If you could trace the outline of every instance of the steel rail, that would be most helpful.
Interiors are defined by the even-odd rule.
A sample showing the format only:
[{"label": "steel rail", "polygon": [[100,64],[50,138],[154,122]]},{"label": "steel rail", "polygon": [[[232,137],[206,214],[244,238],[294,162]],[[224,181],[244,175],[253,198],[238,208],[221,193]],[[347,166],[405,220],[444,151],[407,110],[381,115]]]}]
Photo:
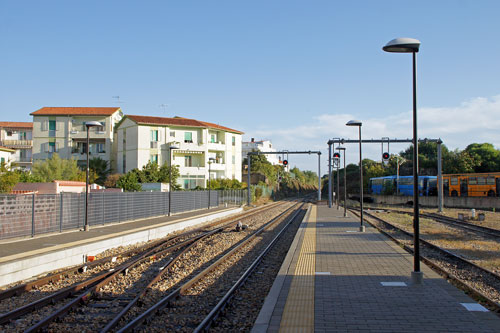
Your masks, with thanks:
[{"label": "steel rail", "polygon": [[199,325],[195,328],[194,333],[208,330],[212,324],[218,317],[221,312],[230,301],[234,295],[237,290],[241,287],[251,274],[253,273],[260,263],[270,250],[277,242],[288,228],[295,220],[302,210],[303,205],[297,209],[293,215],[286,224],[258,256],[234,284],[231,288],[221,299],[211,311]]},{"label": "steel rail", "polygon": [[[484,234],[488,236],[495,237],[500,237],[500,230],[481,226],[470,223],[449,217],[435,214],[431,213],[420,213],[420,217],[425,217],[433,220],[437,222],[449,225],[471,231]],[[407,214],[413,217],[413,212],[385,208],[381,210],[383,210],[397,213],[402,214]]]},{"label": "steel rail", "polygon": [[[162,240],[158,240],[137,248],[118,254],[108,256],[92,262],[87,262],[71,268],[45,276],[39,279],[32,281],[0,291],[0,301],[9,298],[17,296],[30,291],[36,288],[47,284],[56,282],[68,276],[75,274],[84,272],[85,269],[93,268],[100,265],[111,261],[115,258],[131,257],[157,245],[165,241],[163,238]],[[270,209],[280,204],[282,202],[278,202],[252,209],[256,215],[258,213],[262,210]],[[181,235],[184,236],[204,230],[208,226],[204,226]],[[232,221],[235,217],[233,216],[212,224],[217,225],[225,222]],[[167,241],[173,238],[171,236]]]},{"label": "steel rail", "polygon": [[[462,288],[467,290],[476,295],[479,299],[483,299],[488,304],[498,311],[500,310],[500,303],[492,299],[488,296],[446,270],[428,258],[421,255],[420,259],[448,278],[459,284]],[[420,242],[427,248],[453,259],[467,267],[468,266],[473,268],[499,281],[500,281],[500,275],[474,263],[434,244],[421,238],[420,237]],[[369,221],[365,221],[388,237],[408,252],[413,254],[413,248],[404,244],[398,239]],[[365,212],[366,215],[380,222],[385,225],[402,233],[411,238],[413,234],[402,229],[395,225],[369,213]],[[357,215],[357,211],[352,208],[350,210]]]},{"label": "steel rail", "polygon": [[199,242],[208,237],[214,234],[223,230],[223,228],[219,228],[200,236],[194,241],[182,250],[175,258],[171,258],[169,261],[160,271],[136,297],[125,306],[123,310],[114,317],[100,332],[108,332],[116,326],[123,317],[146,293],[150,291],[153,285],[157,283],[170,268],[186,253]]},{"label": "steel rail", "polygon": [[184,284],[174,290],[168,295],[164,297],[152,306],[131,321],[119,330],[118,333],[129,332],[138,327],[144,322],[148,320],[172,301],[181,295],[191,287],[201,280],[205,276],[223,263],[236,252],[263,231],[268,226],[272,225],[278,221],[291,210],[295,209],[296,205],[289,208],[267,223],[267,224],[260,228],[251,235],[209,266],[207,267]]},{"label": "steel rail", "polygon": [[[3,291],[5,297],[13,297],[28,291],[35,287],[60,280],[63,277],[82,269],[83,267],[92,268],[109,261],[114,257],[118,257],[135,256],[142,251],[146,250],[149,251],[128,262],[121,265],[114,269],[106,271],[88,279],[55,292],[52,294],[13,310],[0,316],[0,325],[6,324],[41,307],[45,306],[72,296],[81,291],[93,287],[102,280],[107,278],[116,269],[120,269],[124,265],[135,262],[135,260],[147,260],[148,257],[160,255],[166,251],[172,251],[172,246],[162,251],[160,250],[168,243],[174,241],[181,237],[185,237],[198,232],[201,232],[208,227],[225,223],[228,225],[239,219],[249,217],[271,209],[283,203],[282,201],[268,205],[253,209],[243,217],[239,216],[227,218],[179,235],[165,239],[159,240],[141,247],[127,251],[123,253],[106,257],[91,263],[86,263],[68,270],[50,275],[38,280],[25,284]],[[129,269],[125,268],[124,273]],[[186,242],[192,241],[192,238]]]},{"label": "steel rail", "polygon": [[[31,327],[26,330],[26,332],[37,332],[48,325],[55,320],[61,317],[82,302],[88,302],[99,289],[116,278],[119,274],[126,273],[131,268],[144,262],[144,261],[157,258],[158,253],[155,253],[155,249],[152,249],[138,258],[137,258],[114,269],[110,272],[107,272],[96,277],[96,283],[91,286],[89,290],[81,294],[73,300],[41,320]],[[174,250],[185,245],[186,242],[191,241],[196,241],[197,237],[190,240],[173,245],[159,253],[163,254],[168,251]],[[161,245],[157,247],[164,247]]]}]

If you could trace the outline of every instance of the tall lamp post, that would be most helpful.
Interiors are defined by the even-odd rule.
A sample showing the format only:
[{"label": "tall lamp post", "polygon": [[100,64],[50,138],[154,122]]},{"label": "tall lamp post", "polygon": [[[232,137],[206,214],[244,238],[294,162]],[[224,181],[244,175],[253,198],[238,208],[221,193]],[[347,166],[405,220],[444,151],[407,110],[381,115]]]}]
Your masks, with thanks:
[{"label": "tall lamp post", "polygon": [[420,41],[412,38],[397,38],[388,42],[383,48],[383,51],[395,53],[412,53],[413,67],[413,188],[414,228],[414,270],[411,274],[413,284],[421,284],[423,280],[423,274],[420,270],[419,229],[419,208],[418,173],[418,146],[417,123],[417,110],[416,87],[416,55],[419,51]]},{"label": "tall lamp post", "polygon": [[343,158],[344,176],[344,217],[348,216],[347,215],[346,210],[347,201],[346,200],[346,166],[345,159],[346,161],[345,152],[346,148],[342,146],[338,146],[336,149],[342,152]]},{"label": "tall lamp post", "polygon": [[179,149],[179,146],[174,143],[169,146],[169,167],[170,165],[169,172],[169,199],[168,212],[168,216],[172,215],[171,214],[171,203],[172,199],[171,195],[172,191],[172,166],[173,168],[172,161],[172,150],[177,149]]},{"label": "tall lamp post", "polygon": [[208,161],[209,168],[208,177],[208,209],[210,209],[210,201],[211,183],[211,165],[215,160],[215,158],[211,157]]},{"label": "tall lamp post", "polygon": [[364,232],[365,231],[365,227],[363,224],[363,179],[362,158],[362,141],[361,130],[362,122],[358,120],[351,120],[345,124],[347,125],[345,126],[357,126],[359,129],[359,159],[360,181],[360,226],[359,230],[360,232]]},{"label": "tall lamp post", "polygon": [[89,122],[85,122],[86,132],[87,132],[86,143],[86,186],[85,207],[85,214],[84,229],[85,231],[89,231],[88,217],[88,201],[89,173],[89,141],[90,143],[89,136],[89,131],[90,127],[102,126],[102,124],[96,121],[87,121]]}]

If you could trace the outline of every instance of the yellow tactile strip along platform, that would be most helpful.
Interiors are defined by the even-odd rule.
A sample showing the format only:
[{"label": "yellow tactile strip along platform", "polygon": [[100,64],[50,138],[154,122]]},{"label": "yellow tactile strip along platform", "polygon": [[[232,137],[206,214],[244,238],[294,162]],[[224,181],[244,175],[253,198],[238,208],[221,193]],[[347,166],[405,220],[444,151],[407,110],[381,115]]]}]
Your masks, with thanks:
[{"label": "yellow tactile strip along platform", "polygon": [[317,208],[314,204],[311,209],[306,228],[297,263],[285,305],[280,325],[280,331],[314,331],[314,291],[315,269],[316,239],[316,226]]}]

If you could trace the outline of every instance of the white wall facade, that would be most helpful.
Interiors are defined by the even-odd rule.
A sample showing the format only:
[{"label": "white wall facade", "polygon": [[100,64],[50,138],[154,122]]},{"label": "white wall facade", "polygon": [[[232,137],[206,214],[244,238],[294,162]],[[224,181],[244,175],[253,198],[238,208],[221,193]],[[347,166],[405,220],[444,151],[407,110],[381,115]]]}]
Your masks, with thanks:
[{"label": "white wall facade", "polygon": [[[242,145],[242,157],[246,159],[248,152],[256,150],[262,152],[276,152],[277,150],[273,148],[271,141],[267,140],[263,140],[259,141],[243,142]],[[268,161],[273,165],[282,165],[279,154],[265,154]]]},{"label": "white wall facade", "polygon": [[179,165],[180,177],[177,184],[186,189],[191,189],[198,186],[204,188],[209,177],[209,158],[214,158],[215,162],[210,165],[210,178],[224,178],[241,180],[241,134],[223,131],[219,129],[183,126],[159,125],[148,125],[138,124],[126,117],[117,129],[117,172],[125,173],[135,168],[140,169],[150,161],[156,162],[160,165],[169,164],[169,146],[175,143],[179,148],[172,151],[172,165]]},{"label": "white wall facade", "polygon": [[30,170],[32,165],[32,147],[33,143],[32,138],[32,128],[22,128],[14,126],[8,126],[0,127],[0,145],[15,150],[15,151],[11,157],[14,169],[15,168]]},{"label": "white wall facade", "polygon": [[115,124],[120,121],[122,116],[121,110],[118,110],[110,116],[87,116],[83,115],[73,116],[67,115],[51,116],[33,115],[33,161],[49,159],[53,153],[57,153],[62,159],[75,159],[80,164],[84,164],[86,160],[86,133],[85,122],[92,121],[97,121],[102,123],[103,127],[90,127],[89,132],[90,143],[89,158],[98,157],[109,162],[112,168],[116,170],[116,163],[113,151],[113,133]]}]

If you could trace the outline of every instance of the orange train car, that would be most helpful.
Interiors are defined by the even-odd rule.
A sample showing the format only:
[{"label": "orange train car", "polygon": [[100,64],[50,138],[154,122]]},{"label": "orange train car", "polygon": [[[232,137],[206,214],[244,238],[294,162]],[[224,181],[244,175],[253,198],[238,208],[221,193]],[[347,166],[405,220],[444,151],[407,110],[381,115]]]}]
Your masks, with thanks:
[{"label": "orange train car", "polygon": [[445,196],[460,196],[464,197],[468,196],[475,197],[482,197],[487,196],[491,197],[500,196],[500,172],[495,172],[491,173],[480,173],[458,174],[443,174],[443,191]]}]

